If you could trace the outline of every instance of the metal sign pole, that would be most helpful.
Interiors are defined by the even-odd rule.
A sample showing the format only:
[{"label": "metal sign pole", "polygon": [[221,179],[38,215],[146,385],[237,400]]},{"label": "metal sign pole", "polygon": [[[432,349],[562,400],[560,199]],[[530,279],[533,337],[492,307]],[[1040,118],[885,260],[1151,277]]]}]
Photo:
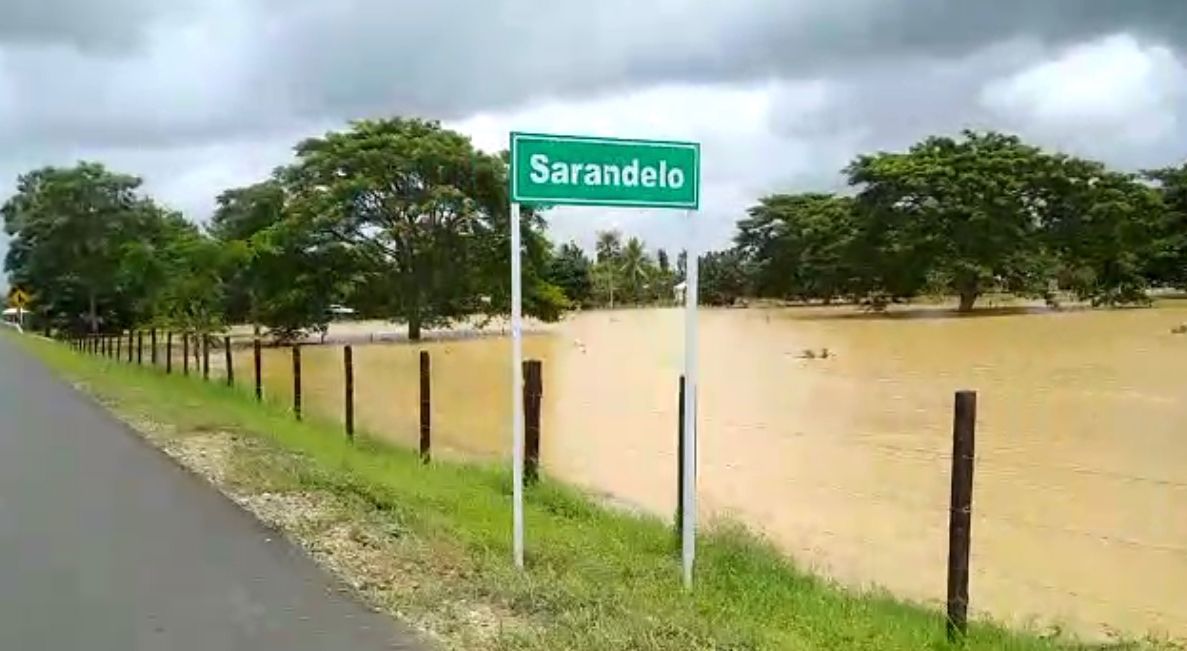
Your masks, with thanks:
[{"label": "metal sign pole", "polygon": [[512,201],[510,218],[511,264],[511,318],[512,340],[512,381],[511,385],[513,450],[513,544],[515,564],[521,569],[524,565],[524,529],[523,496],[524,444],[524,418],[522,396],[522,297],[520,204]]},{"label": "metal sign pole", "polygon": [[700,204],[700,147],[699,143],[514,132],[510,134],[511,271],[512,275],[512,366],[514,554],[517,567],[524,566],[524,418],[522,394],[522,300],[520,212],[521,203],[536,204],[682,209],[688,222],[685,355],[686,390],[682,413],[686,418],[684,456],[686,470],[684,482],[682,545],[685,584],[691,587],[695,552],[695,520],[696,432],[698,253],[696,239],[695,212]]},{"label": "metal sign pole", "polygon": [[685,297],[685,392],[683,408],[684,412],[684,464],[683,491],[684,501],[682,505],[683,517],[682,544],[683,579],[686,588],[692,588],[695,556],[696,517],[697,435],[696,402],[697,388],[698,327],[697,320],[698,288],[698,254],[695,211],[686,211],[687,225]]}]

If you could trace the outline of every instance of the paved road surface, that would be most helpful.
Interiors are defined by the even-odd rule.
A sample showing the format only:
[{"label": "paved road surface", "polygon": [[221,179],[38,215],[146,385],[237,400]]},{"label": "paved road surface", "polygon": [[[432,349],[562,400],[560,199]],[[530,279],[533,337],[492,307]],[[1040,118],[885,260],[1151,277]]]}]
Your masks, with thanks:
[{"label": "paved road surface", "polygon": [[370,612],[347,596],[298,549],[269,531],[209,486],[179,467],[54,376],[11,342],[0,338],[0,651],[134,651],[152,649],[176,651],[360,651],[427,648],[382,616]]}]

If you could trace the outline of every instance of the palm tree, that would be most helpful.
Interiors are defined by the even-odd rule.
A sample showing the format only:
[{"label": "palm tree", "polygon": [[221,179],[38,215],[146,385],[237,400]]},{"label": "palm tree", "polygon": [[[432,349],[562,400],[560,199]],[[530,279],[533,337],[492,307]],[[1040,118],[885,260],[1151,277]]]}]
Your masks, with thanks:
[{"label": "palm tree", "polygon": [[605,263],[617,260],[622,254],[621,232],[615,230],[608,231],[599,231],[596,235],[596,243],[595,247],[596,261],[600,263]]},{"label": "palm tree", "polygon": [[621,269],[626,279],[632,299],[638,302],[642,297],[643,289],[650,272],[651,262],[644,247],[643,242],[637,238],[631,237],[627,243],[621,255]]}]

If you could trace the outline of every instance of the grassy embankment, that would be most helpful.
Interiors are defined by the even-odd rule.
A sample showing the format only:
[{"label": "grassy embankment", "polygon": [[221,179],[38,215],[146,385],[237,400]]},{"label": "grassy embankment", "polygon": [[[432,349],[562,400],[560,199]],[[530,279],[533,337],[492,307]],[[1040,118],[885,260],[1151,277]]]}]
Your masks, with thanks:
[{"label": "grassy embankment", "polygon": [[[257,405],[249,393],[78,354],[63,345],[21,336],[22,344],[56,371],[90,393],[172,455],[219,486],[224,492],[299,542],[375,607],[391,612],[457,649],[613,650],[620,649],[866,649],[915,651],[946,648],[942,614],[879,594],[854,594],[801,572],[777,552],[734,527],[713,531],[701,538],[696,590],[689,595],[681,589],[675,541],[669,526],[657,519],[609,511],[573,490],[546,480],[528,491],[526,521],[528,535],[527,572],[517,572],[510,562],[509,473],[490,467],[444,463],[422,466],[413,452],[376,443],[361,435],[356,445],[347,444],[337,423],[310,421],[298,423],[278,404]],[[982,623],[971,628],[967,649],[1051,649],[1077,646]]]}]

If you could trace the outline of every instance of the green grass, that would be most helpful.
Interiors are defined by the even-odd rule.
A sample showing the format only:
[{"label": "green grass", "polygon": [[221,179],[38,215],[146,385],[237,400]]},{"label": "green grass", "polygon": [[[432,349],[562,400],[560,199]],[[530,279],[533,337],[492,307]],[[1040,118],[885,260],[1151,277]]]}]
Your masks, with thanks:
[{"label": "green grass", "polygon": [[[168,424],[177,437],[196,432],[229,431],[272,454],[246,454],[236,460],[240,484],[262,490],[310,490],[333,493],[351,506],[344,517],[376,525],[391,535],[378,557],[398,564],[400,581],[367,593],[382,606],[424,624],[456,648],[573,650],[646,649],[662,650],[839,649],[917,650],[946,648],[943,614],[880,594],[856,594],[802,572],[770,546],[736,526],[721,527],[700,537],[695,591],[681,589],[678,553],[671,527],[658,519],[608,510],[574,490],[546,480],[526,493],[527,569],[521,573],[511,565],[509,474],[492,467],[447,463],[423,466],[412,451],[389,447],[362,436],[354,446],[345,442],[340,425],[324,422],[297,423],[278,404],[259,405],[245,392],[80,355],[59,344],[22,336],[23,345],[60,374],[81,385],[126,419]],[[965,648],[1025,650],[1086,647],[980,622],[972,625]],[[466,613],[480,606],[494,622],[479,636]]]}]

